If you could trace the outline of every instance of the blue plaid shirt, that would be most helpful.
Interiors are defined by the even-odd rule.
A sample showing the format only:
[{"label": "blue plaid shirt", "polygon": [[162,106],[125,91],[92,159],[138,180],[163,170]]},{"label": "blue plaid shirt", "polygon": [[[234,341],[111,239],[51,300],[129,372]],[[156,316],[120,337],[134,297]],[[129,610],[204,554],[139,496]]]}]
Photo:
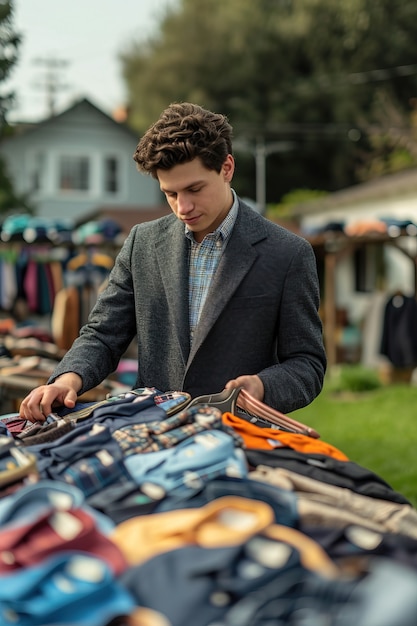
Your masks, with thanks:
[{"label": "blue plaid shirt", "polygon": [[190,337],[192,342],[194,332],[199,320],[208,291],[222,254],[226,246],[232,232],[237,217],[238,209],[238,201],[235,193],[232,189],[234,200],[232,207],[222,223],[214,232],[207,235],[201,243],[195,241],[193,233],[186,226],[185,233],[191,244],[189,262],[189,309]]}]

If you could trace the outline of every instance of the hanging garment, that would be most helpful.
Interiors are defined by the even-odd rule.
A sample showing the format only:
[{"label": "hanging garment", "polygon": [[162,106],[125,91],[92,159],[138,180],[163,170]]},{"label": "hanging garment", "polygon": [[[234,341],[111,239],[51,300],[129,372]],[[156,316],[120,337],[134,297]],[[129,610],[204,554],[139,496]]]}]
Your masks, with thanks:
[{"label": "hanging garment", "polygon": [[397,293],[390,297],[385,306],[381,344],[381,354],[385,355],[395,367],[402,368],[413,367],[417,365],[417,300],[413,297],[404,295],[400,293]]},{"label": "hanging garment", "polygon": [[11,311],[18,292],[16,275],[16,271],[13,263],[6,258],[1,259],[0,272],[0,308],[7,311]]},{"label": "hanging garment", "polygon": [[69,286],[62,289],[56,294],[51,319],[51,328],[55,343],[60,349],[67,350],[70,348],[73,342],[78,337],[80,326],[80,311],[79,290],[74,286]]}]

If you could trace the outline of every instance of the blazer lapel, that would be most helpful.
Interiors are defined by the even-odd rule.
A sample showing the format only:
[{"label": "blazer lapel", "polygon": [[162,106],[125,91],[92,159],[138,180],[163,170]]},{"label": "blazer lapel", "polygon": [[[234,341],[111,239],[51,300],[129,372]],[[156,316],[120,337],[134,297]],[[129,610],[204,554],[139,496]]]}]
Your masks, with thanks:
[{"label": "blazer lapel", "polygon": [[252,209],[240,207],[240,212],[233,231],[212,281],[198,325],[195,331],[187,366],[189,365],[197,351],[206,338],[210,330],[229,301],[235,291],[256,260],[258,254],[253,244],[266,236],[265,230],[250,219]]},{"label": "blazer lapel", "polygon": [[189,325],[188,280],[188,240],[184,234],[184,226],[176,219],[160,238],[156,245],[156,256],[163,286],[169,308],[175,321],[175,329],[181,349],[184,361],[187,361],[190,348]]}]

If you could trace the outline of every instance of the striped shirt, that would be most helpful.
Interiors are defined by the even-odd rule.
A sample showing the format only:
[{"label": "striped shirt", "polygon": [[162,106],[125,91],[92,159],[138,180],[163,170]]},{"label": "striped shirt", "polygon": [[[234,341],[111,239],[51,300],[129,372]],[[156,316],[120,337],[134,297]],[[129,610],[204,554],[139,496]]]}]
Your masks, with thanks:
[{"label": "striped shirt", "polygon": [[232,190],[234,201],[231,209],[219,227],[212,233],[206,235],[201,243],[195,241],[193,233],[186,226],[185,233],[190,242],[189,271],[189,311],[190,337],[192,342],[194,332],[199,320],[208,291],[222,254],[226,246],[232,232],[237,217],[238,209],[238,201],[235,192]]}]

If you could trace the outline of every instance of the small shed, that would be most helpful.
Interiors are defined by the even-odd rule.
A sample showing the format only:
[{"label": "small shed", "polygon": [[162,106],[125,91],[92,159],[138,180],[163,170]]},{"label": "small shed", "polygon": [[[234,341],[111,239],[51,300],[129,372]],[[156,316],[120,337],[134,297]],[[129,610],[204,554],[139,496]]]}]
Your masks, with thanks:
[{"label": "small shed", "polygon": [[320,275],[325,343],[330,367],[338,362],[337,345],[338,315],[341,310],[347,310],[350,317],[360,324],[376,293],[384,294],[387,300],[395,291],[416,297],[417,285],[417,169],[412,169],[361,184],[348,189],[339,191],[309,203],[304,203],[294,207],[291,218],[298,220],[301,235],[310,241],[315,251]]}]

